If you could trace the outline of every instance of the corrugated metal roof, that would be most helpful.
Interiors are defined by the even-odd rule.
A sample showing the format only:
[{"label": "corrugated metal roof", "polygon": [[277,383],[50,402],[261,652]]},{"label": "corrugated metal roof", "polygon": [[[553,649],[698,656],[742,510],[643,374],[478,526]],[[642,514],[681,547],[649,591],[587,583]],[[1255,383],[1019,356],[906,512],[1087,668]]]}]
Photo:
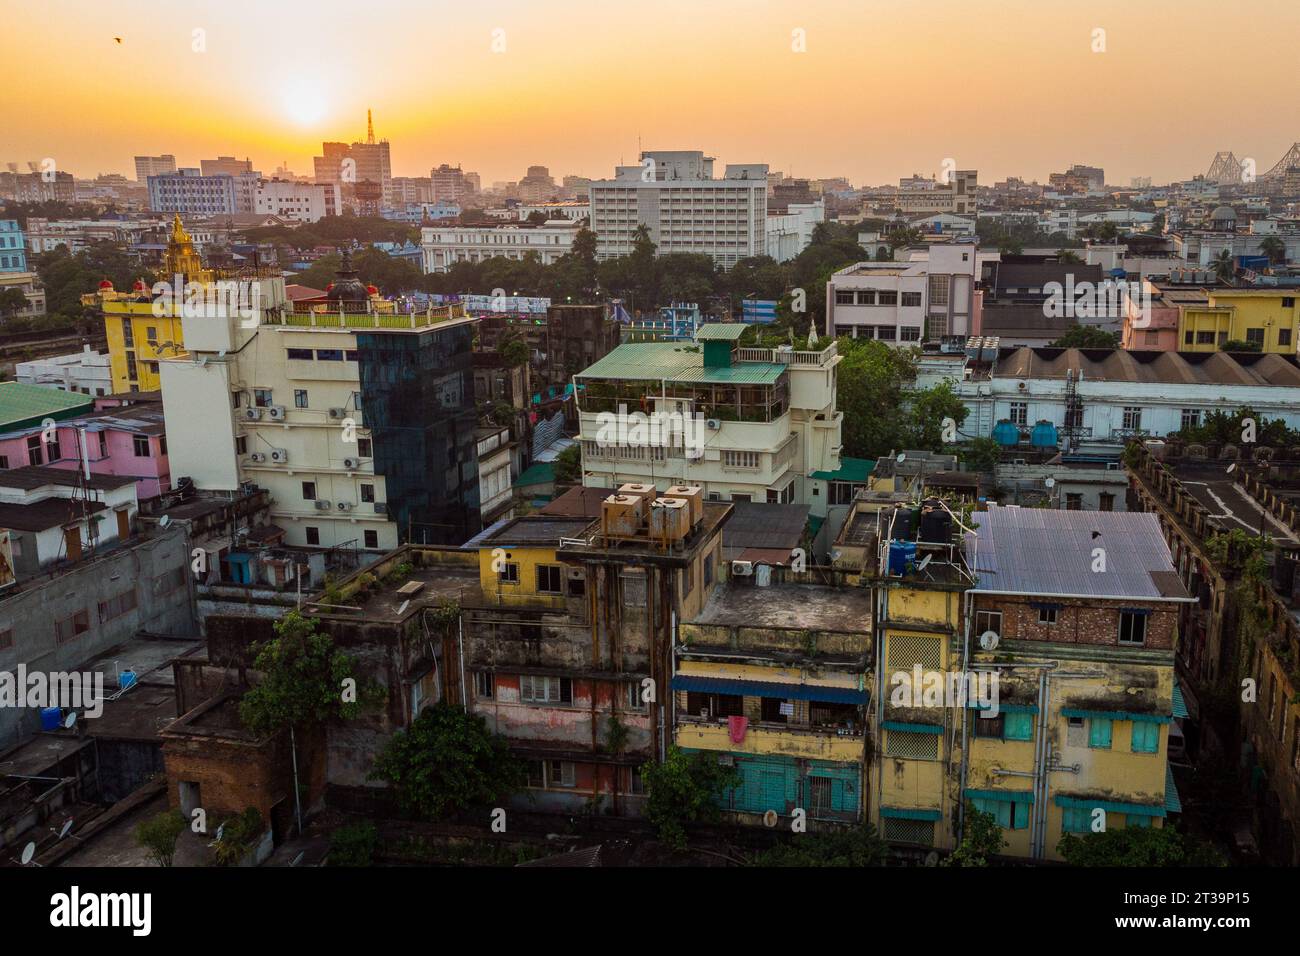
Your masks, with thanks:
[{"label": "corrugated metal roof", "polygon": [[671,689],[708,693],[718,693],[742,696],[752,696],[852,704],[866,704],[868,700],[868,691],[849,688],[806,684],[794,684],[760,681],[746,681],[700,677],[679,674],[672,677]]},{"label": "corrugated metal roof", "polygon": [[1175,718],[1187,718],[1189,714],[1185,704],[1181,688],[1175,679],[1172,691],[1172,716]]},{"label": "corrugated metal roof", "polygon": [[[978,535],[966,535],[967,554],[976,568],[978,590],[1018,594],[1067,595],[1113,599],[1166,600],[1190,599],[1173,566],[1155,514],[1132,512],[1091,512],[992,506],[987,511],[974,514]],[[1104,570],[1093,570],[1103,565],[1093,553],[1100,547],[1104,553]]]},{"label": "corrugated metal roof", "polygon": [[1166,776],[1165,799],[1164,808],[1166,812],[1173,813],[1182,813],[1182,806],[1180,796],[1176,786],[1171,766],[1166,763]]},{"label": "corrugated metal roof", "polygon": [[79,393],[63,391],[58,389],[15,382],[0,383],[0,426],[9,425],[16,427],[30,419],[57,413],[66,413],[73,409],[90,409],[93,405],[93,399],[89,396]]},{"label": "corrugated metal roof", "polygon": [[734,341],[739,340],[748,326],[740,323],[704,323],[697,329],[696,339],[700,341],[713,340]]}]

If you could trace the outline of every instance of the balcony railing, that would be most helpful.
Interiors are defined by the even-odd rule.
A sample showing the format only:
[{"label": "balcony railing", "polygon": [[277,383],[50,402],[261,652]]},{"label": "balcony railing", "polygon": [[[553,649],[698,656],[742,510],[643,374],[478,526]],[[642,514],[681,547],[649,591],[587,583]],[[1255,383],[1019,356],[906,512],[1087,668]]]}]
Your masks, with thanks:
[{"label": "balcony railing", "polygon": [[762,362],[787,365],[794,367],[821,368],[839,353],[835,342],[821,351],[769,349],[765,348],[739,348],[736,352],[737,360],[742,361]]},{"label": "balcony railing", "polygon": [[283,311],[268,310],[262,319],[262,324],[306,328],[399,329],[417,329],[465,317],[463,306],[454,304],[410,313],[384,313],[375,311],[357,312],[344,310],[336,311],[326,311],[322,309]]}]

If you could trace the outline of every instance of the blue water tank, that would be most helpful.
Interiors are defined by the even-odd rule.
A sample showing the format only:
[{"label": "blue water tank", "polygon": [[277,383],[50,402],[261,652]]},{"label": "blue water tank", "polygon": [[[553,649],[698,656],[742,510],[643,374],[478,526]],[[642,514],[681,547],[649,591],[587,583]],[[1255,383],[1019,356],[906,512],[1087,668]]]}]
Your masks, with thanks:
[{"label": "blue water tank", "polygon": [[917,551],[916,542],[892,540],[889,546],[888,570],[889,574],[904,575],[914,564]]},{"label": "blue water tank", "polygon": [[118,679],[119,688],[124,690],[133,685],[137,681],[137,676],[135,672],[131,670],[124,670],[119,673]]},{"label": "blue water tank", "polygon": [[992,436],[997,443],[1004,447],[1013,447],[1019,444],[1020,438],[1019,429],[1009,420],[1004,419],[998,422],[994,428]]},{"label": "blue water tank", "polygon": [[63,716],[61,708],[57,707],[41,708],[40,715],[41,730],[48,731],[58,730],[62,725]]},{"label": "blue water tank", "polygon": [[1036,423],[1031,432],[1031,445],[1036,448],[1056,448],[1058,444],[1058,433],[1055,425],[1044,419]]}]

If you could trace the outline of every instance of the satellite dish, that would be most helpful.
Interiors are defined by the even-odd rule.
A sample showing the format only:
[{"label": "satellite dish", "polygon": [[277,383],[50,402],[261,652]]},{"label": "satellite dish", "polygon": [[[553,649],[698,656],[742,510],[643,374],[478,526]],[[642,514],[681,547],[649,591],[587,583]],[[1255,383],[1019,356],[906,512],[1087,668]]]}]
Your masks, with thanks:
[{"label": "satellite dish", "polygon": [[778,824],[778,815],[775,810],[768,809],[763,816],[763,822],[766,827],[773,828]]},{"label": "satellite dish", "polygon": [[399,617],[405,612],[410,603],[409,599],[404,601],[399,607],[396,613]]},{"label": "satellite dish", "polygon": [[295,867],[299,865],[303,859],[305,855],[305,851],[300,851],[289,864],[290,867]]},{"label": "satellite dish", "polygon": [[906,455],[900,452],[896,457],[896,462],[901,463],[905,461]]},{"label": "satellite dish", "polygon": [[1045,485],[1049,490],[1055,486],[1055,479],[1051,477],[1045,478]]},{"label": "satellite dish", "polygon": [[938,865],[939,857],[937,851],[931,851],[924,859],[923,865],[927,867],[934,867]]},{"label": "satellite dish", "polygon": [[219,843],[222,839],[224,831],[224,823],[218,827],[216,832],[215,839]]},{"label": "satellite dish", "polygon": [[74,822],[73,818],[68,818],[64,823],[59,833],[59,839],[61,840],[67,836],[72,829]]},{"label": "satellite dish", "polygon": [[1231,463],[1227,469],[1227,473],[1231,474],[1236,468],[1236,463]]},{"label": "satellite dish", "polygon": [[981,648],[986,651],[991,651],[995,650],[999,642],[999,636],[994,630],[988,630],[981,634],[979,638],[979,643]]},{"label": "satellite dish", "polygon": [[31,863],[34,857],[36,849],[36,845],[34,841],[26,844],[21,854],[20,861],[22,865],[27,865]]},{"label": "satellite dish", "polygon": [[932,559],[933,555],[931,554],[926,554],[919,563],[916,568],[917,571],[924,570]]},{"label": "satellite dish", "polygon": [[162,529],[166,529],[171,523],[172,519],[167,515],[163,515],[159,521],[159,527]]},{"label": "satellite dish", "polygon": [[75,726],[77,719],[77,715],[75,711],[70,711],[64,719],[63,726],[66,729],[71,729]]}]

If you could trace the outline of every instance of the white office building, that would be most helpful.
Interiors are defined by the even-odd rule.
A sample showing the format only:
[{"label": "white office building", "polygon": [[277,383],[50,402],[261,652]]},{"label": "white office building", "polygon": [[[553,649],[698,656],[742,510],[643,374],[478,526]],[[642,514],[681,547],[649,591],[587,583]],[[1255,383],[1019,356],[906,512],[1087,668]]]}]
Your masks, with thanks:
[{"label": "white office building", "polygon": [[766,254],[779,262],[790,261],[811,243],[813,231],[817,224],[825,221],[825,201],[820,199],[815,202],[803,204],[790,203],[785,214],[769,215],[766,220]]},{"label": "white office building", "polygon": [[590,187],[592,227],[597,236],[597,257],[604,260],[630,254],[638,227],[644,224],[659,253],[696,253],[709,255],[718,264],[728,269],[741,259],[767,254],[767,166],[763,164],[727,165],[722,178],[713,178],[713,159],[698,151],[650,151],[641,153],[641,166],[616,167],[614,179],[593,181]]},{"label": "white office building", "polygon": [[581,227],[579,223],[569,220],[552,220],[540,226],[517,222],[499,226],[476,226],[462,225],[432,226],[421,229],[424,273],[446,272],[456,262],[482,262],[495,257],[522,260],[528,253],[535,253],[543,265],[550,265],[571,250],[575,236]]},{"label": "white office building", "polygon": [[262,180],[255,190],[254,211],[259,215],[274,215],[297,222],[313,223],[326,216],[339,215],[341,208],[340,186],[330,183],[313,184],[277,180]]}]

